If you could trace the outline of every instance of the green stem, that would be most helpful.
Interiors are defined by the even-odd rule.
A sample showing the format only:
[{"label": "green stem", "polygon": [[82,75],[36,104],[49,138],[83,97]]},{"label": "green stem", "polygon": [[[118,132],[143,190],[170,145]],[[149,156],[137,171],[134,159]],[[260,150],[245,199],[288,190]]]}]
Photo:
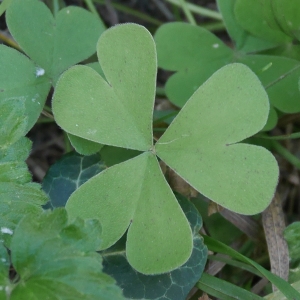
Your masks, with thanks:
[{"label": "green stem", "polygon": [[209,31],[221,31],[225,30],[226,27],[225,26],[224,22],[214,22],[205,24],[202,25],[201,23],[201,27],[202,27]]},{"label": "green stem", "polygon": [[[218,20],[223,20],[222,16],[219,12],[207,9],[191,3],[186,3],[187,7],[188,7],[189,11],[200,15],[203,16],[212,18]],[[181,0],[165,0],[168,2],[178,6],[181,6]]]},{"label": "green stem", "polygon": [[95,16],[96,17],[99,19],[102,24],[103,27],[106,27],[98,13],[98,12],[92,0],[84,0],[88,8]]},{"label": "green stem", "polygon": [[296,133],[289,134],[287,135],[273,136],[269,136],[265,134],[258,134],[254,137],[265,139],[272,140],[280,140],[295,139],[300,138],[300,132],[296,132]]},{"label": "green stem", "polygon": [[[159,26],[163,24],[164,23],[149,16],[145,14],[137,11],[133,9],[127,7],[123,5],[115,3],[111,3],[113,7],[117,10],[125,13],[136,17],[140,19],[153,24]],[[105,0],[92,0],[95,2],[101,4],[105,4]]]},{"label": "green stem", "polygon": [[275,151],[283,157],[298,169],[300,170],[300,159],[299,159],[291,153],[277,141],[274,140],[272,144]]},{"label": "green stem", "polygon": [[194,25],[198,25],[197,24],[192,14],[188,8],[186,3],[185,0],[180,0],[181,6],[190,24]]},{"label": "green stem", "polygon": [[72,147],[69,140],[68,136],[66,132],[64,132],[65,152],[66,153],[70,152],[72,149]]},{"label": "green stem", "polygon": [[166,97],[165,88],[161,87],[156,87],[156,94],[157,96]]},{"label": "green stem", "polygon": [[54,17],[56,17],[60,9],[59,5],[59,1],[57,0],[53,0],[53,13]]}]

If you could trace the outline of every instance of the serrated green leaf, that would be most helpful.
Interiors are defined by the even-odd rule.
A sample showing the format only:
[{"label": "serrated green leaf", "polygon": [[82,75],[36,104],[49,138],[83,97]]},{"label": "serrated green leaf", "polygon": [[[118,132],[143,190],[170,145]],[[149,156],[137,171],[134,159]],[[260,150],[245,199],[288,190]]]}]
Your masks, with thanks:
[{"label": "serrated green leaf", "polygon": [[6,201],[22,201],[38,205],[43,205],[48,199],[44,192],[41,189],[41,188],[40,184],[30,182],[23,185],[15,183],[16,182],[0,182],[0,197]]},{"label": "serrated green leaf", "polygon": [[224,67],[217,72],[196,91],[163,135],[155,145],[156,152],[159,157],[194,188],[215,202],[233,211],[244,214],[255,214],[264,210],[272,199],[278,180],[278,166],[274,157],[265,148],[236,143],[255,134],[266,124],[269,108],[269,104],[267,95],[256,76],[246,66],[239,64],[233,64]]},{"label": "serrated green leaf", "polygon": [[225,24],[227,31],[232,39],[235,43],[237,50],[247,53],[251,52],[255,52],[267,49],[274,48],[276,45],[276,43],[272,43],[262,39],[256,37],[251,35],[250,33],[246,31],[240,26],[235,17],[234,11],[234,7],[237,0],[228,0],[224,1],[220,0],[217,0],[217,4],[219,9],[222,14],[223,20]]},{"label": "serrated green leaf", "polygon": [[106,167],[102,160],[99,154],[88,156],[83,156],[73,152],[65,155],[58,161],[53,165],[51,166],[43,180],[42,186],[44,191],[48,194],[50,199],[52,207],[58,207],[65,206],[66,203],[71,194],[85,182],[89,179],[105,169]]},{"label": "serrated green leaf", "polygon": [[[3,149],[0,145],[0,161],[2,162],[17,161],[24,161],[28,158],[31,147],[32,142],[27,138],[25,137],[21,137],[13,144],[9,147],[5,149]],[[9,124],[9,121],[5,121],[8,122]]]},{"label": "serrated green leaf", "polygon": [[[37,76],[37,66],[25,56],[19,52],[3,45],[0,45],[0,99],[1,103],[9,102],[12,107],[14,104],[20,106],[20,102],[24,104],[25,110],[21,113],[19,113],[19,122],[26,122],[25,128],[23,130],[25,134],[34,124],[38,118],[42,110],[51,85],[50,80],[44,76]],[[11,121],[9,125],[13,127]],[[1,131],[5,129],[2,127]]]},{"label": "serrated green leaf", "polygon": [[8,277],[9,273],[10,263],[10,259],[7,250],[4,246],[2,242],[0,244],[0,299],[6,300],[7,298],[7,287],[11,286],[10,285]]},{"label": "serrated green leaf", "polygon": [[[70,69],[61,76],[56,88],[53,99],[53,111],[57,123],[67,132],[86,139],[99,143],[138,150],[145,151],[149,150],[153,144],[152,139],[152,113],[154,101],[156,78],[156,53],[152,37],[145,28],[132,24],[126,24],[126,26],[117,26],[104,33],[99,39],[97,50],[99,61],[108,81],[107,83],[94,69],[84,66],[76,66]],[[106,112],[99,118],[99,111]],[[140,110],[140,105],[143,105],[143,110]],[[132,38],[128,39],[129,34]]]},{"label": "serrated green leaf", "polygon": [[[19,100],[15,101],[11,101],[8,99],[0,99],[0,151],[6,150],[9,146],[13,144],[25,134],[27,123],[27,119],[24,115],[24,109],[25,111],[24,103]],[[1,96],[1,90],[0,93]]]},{"label": "serrated green leaf", "polygon": [[[68,225],[67,216],[65,210],[57,209],[51,213],[45,212],[35,219],[27,216],[20,222],[14,233],[11,246],[11,254],[12,264],[19,277],[19,281],[12,288],[11,294],[9,299],[13,300],[22,299],[45,299],[51,297],[51,299],[86,299],[90,300],[97,299],[105,300],[118,299],[124,299],[121,294],[121,290],[114,285],[114,281],[109,277],[102,273],[101,256],[92,251],[99,245],[95,240],[94,234],[99,236],[100,226],[96,221],[75,221],[75,223]],[[84,237],[84,241],[80,240]]]},{"label": "serrated green leaf", "polygon": [[290,225],[284,230],[284,237],[288,244],[289,250],[289,254],[290,262],[292,267],[295,267],[300,265],[300,256],[299,252],[300,242],[300,222],[295,222]]},{"label": "serrated green leaf", "polygon": [[[147,152],[132,159],[109,168],[91,179],[74,192],[68,200],[66,207],[71,217],[79,216],[85,219],[95,218],[101,220],[103,244],[100,249],[104,249],[114,244],[128,229],[126,251],[128,260],[135,269],[144,274],[154,274],[163,273],[175,269],[187,261],[191,254],[192,246],[192,237],[190,227],[161,171],[157,160],[153,154]],[[116,221],[112,222],[111,216],[112,210]],[[113,188],[107,189],[112,183],[116,183]]]},{"label": "serrated green leaf", "polygon": [[31,176],[28,170],[28,168],[25,162],[5,162],[1,163],[0,161],[0,182],[13,182],[21,184],[25,184],[31,180]]},{"label": "serrated green leaf", "polygon": [[[291,38],[284,34],[276,21],[274,17],[272,6],[273,4],[273,0],[267,0],[263,1],[259,0],[252,0],[251,2],[247,0],[236,0],[235,8],[234,12],[237,20],[240,25],[247,31],[251,32],[255,36],[257,36],[275,43],[283,43],[287,42],[291,40]],[[249,16],[255,16],[255,19]]]},{"label": "serrated green leaf", "polygon": [[34,60],[40,68],[44,69],[45,74],[56,81],[57,77],[65,70],[69,67],[91,56],[95,51],[95,45],[100,35],[104,29],[100,21],[89,12],[78,7],[69,6],[59,11],[55,18],[45,4],[36,0],[15,0],[8,8],[6,14],[7,23],[11,34],[28,56]]},{"label": "serrated green leaf", "polygon": [[115,279],[117,283],[123,290],[124,296],[130,299],[147,299],[184,300],[191,289],[200,277],[204,269],[207,257],[207,250],[201,237],[198,232],[202,226],[202,221],[200,216],[193,204],[186,199],[180,196],[178,199],[181,206],[192,227],[193,235],[193,249],[192,254],[188,261],[182,266],[175,270],[166,274],[151,276],[144,275],[134,270],[129,264],[126,259],[125,252],[125,242],[121,240],[111,248],[103,252],[102,251],[104,271]]},{"label": "serrated green leaf", "polygon": [[102,144],[96,143],[79,137],[69,133],[67,134],[71,144],[73,146],[77,153],[88,156],[96,153],[100,151],[103,146]]}]

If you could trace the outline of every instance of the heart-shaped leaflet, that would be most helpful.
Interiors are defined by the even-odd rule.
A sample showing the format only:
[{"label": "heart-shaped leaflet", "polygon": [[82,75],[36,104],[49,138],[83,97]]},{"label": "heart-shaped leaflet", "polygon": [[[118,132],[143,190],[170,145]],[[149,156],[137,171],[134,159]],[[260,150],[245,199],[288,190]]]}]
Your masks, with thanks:
[{"label": "heart-shaped leaflet", "polygon": [[108,247],[116,242],[128,228],[126,251],[129,263],[141,273],[152,274],[170,271],[184,263],[190,255],[192,244],[190,227],[161,171],[155,153],[164,160],[197,189],[231,210],[246,214],[258,213],[266,207],[272,198],[278,177],[278,166],[273,156],[263,148],[241,144],[237,146],[233,144],[258,132],[266,123],[269,107],[267,95],[256,76],[247,67],[240,64],[229,65],[220,70],[197,91],[156,145],[152,146],[152,117],[156,71],[156,55],[154,42],[148,31],[140,26],[131,24],[117,26],[105,32],[100,39],[98,45],[98,54],[107,82],[93,70],[87,67],[79,66],[72,68],[62,75],[57,85],[53,100],[53,112],[58,123],[62,128],[70,133],[99,143],[145,151],[143,154],[110,168],[91,179],[72,194],[66,205],[69,214],[74,217],[99,218],[103,228],[103,248]]},{"label": "heart-shaped leaflet", "polygon": [[79,7],[71,6],[65,8],[59,11],[55,18],[46,5],[40,1],[34,0],[14,0],[7,10],[6,17],[10,32],[14,38],[29,57],[36,62],[38,66],[44,69],[49,77],[54,79],[54,83],[61,73],[69,67],[87,58],[93,54],[96,41],[104,29],[101,23],[89,12]]}]

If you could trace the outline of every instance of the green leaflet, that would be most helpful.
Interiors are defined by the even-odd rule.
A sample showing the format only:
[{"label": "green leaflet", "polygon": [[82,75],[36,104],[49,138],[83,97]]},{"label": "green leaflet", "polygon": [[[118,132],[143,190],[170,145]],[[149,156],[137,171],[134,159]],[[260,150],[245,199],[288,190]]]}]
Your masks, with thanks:
[{"label": "green leaflet", "polygon": [[[153,39],[143,27],[132,24],[126,24],[113,27],[101,36],[98,43],[98,57],[107,81],[91,68],[84,66],[73,67],[64,73],[59,80],[53,98],[53,110],[57,123],[69,133],[99,143],[137,150],[145,152],[129,160],[109,168],[88,181],[72,194],[65,206],[72,217],[95,218],[100,220],[103,227],[101,250],[111,246],[127,231],[126,253],[129,263],[138,271],[145,274],[157,274],[167,272],[177,268],[189,259],[192,249],[192,234],[188,223],[161,171],[156,156],[157,155],[200,191],[231,210],[246,214],[254,214],[263,210],[271,201],[278,178],[278,166],[273,156],[264,148],[236,143],[256,133],[265,125],[269,110],[269,104],[267,96],[256,76],[245,66],[238,64],[229,65],[220,70],[202,87],[198,90],[172,123],[160,140],[153,147],[152,140],[152,125],[156,67],[156,57]],[[217,150],[211,151],[214,145]]]},{"label": "green leaflet", "polygon": [[[204,195],[221,205],[233,211],[244,214],[254,214],[265,209],[272,197],[278,180],[278,167],[275,159],[265,148],[236,143],[253,135],[264,126],[269,108],[267,96],[256,76],[245,66],[238,64],[233,64],[222,68],[217,72],[196,91],[183,108],[168,129],[156,144],[156,153],[163,161],[184,178],[187,182]],[[238,124],[247,124],[237,130]],[[239,201],[246,196],[248,201]],[[246,88],[251,85],[251,89]],[[253,114],[248,113],[253,110]]]},{"label": "green leaflet", "polygon": [[14,38],[25,52],[39,67],[44,69],[47,75],[55,81],[60,74],[69,67],[87,58],[93,54],[95,50],[95,45],[97,40],[104,29],[98,19],[89,12],[80,8],[71,6],[60,10],[55,18],[45,4],[36,0],[14,0],[7,10],[6,16],[9,29]]},{"label": "green leaflet", "polygon": [[120,287],[122,287],[124,295],[130,299],[174,300],[184,300],[203,272],[207,258],[207,249],[203,242],[203,238],[198,234],[202,226],[202,220],[200,215],[197,210],[191,202],[182,196],[176,196],[192,228],[193,234],[193,250],[190,258],[185,264],[173,271],[165,274],[147,276],[139,273],[131,267],[126,259],[125,252],[125,242],[123,238],[112,247],[102,252],[104,271],[115,279]]},{"label": "green leaflet", "polygon": [[13,0],[6,12],[6,19],[9,30],[22,49],[32,60],[15,50],[6,46],[0,45],[0,101],[7,100],[12,101],[22,101],[25,105],[25,109],[24,115],[28,116],[28,120],[26,132],[34,125],[42,110],[51,86],[55,83],[59,75],[69,67],[91,56],[95,51],[95,47],[97,40],[104,29],[100,21],[89,12],[77,7],[68,7],[60,11],[55,19],[45,4],[37,0]]},{"label": "green leaflet", "polygon": [[8,299],[14,300],[25,299],[44,299],[51,297],[51,299],[84,299],[91,300],[95,299],[106,300],[116,299],[119,300],[124,299],[121,294],[121,290],[114,285],[114,281],[108,276],[102,273],[101,256],[93,251],[99,247],[101,241],[98,237],[101,230],[100,224],[95,220],[89,220],[84,222],[78,219],[72,223],[68,223],[67,215],[65,209],[57,209],[52,212],[45,212],[34,218],[30,216],[25,216],[17,227],[13,236],[11,246],[11,261],[19,279],[16,284],[9,284],[4,289],[10,291],[10,296]]},{"label": "green leaflet", "polygon": [[[153,154],[147,152],[127,161],[109,168],[91,179],[75,192],[71,196],[65,207],[72,218],[79,215],[83,218],[99,218],[103,229],[101,249],[107,248],[114,244],[125,232],[128,227],[126,250],[127,260],[137,270],[145,274],[163,273],[169,270],[173,270],[187,261],[191,254],[192,248],[192,237],[190,227],[176,199],[162,174],[157,160]],[[112,210],[114,214],[114,220],[110,219]]]},{"label": "green leaflet", "polygon": [[[106,76],[107,82],[92,68],[84,66],[75,66],[61,76],[54,94],[53,109],[57,123],[67,132],[98,143],[144,151],[150,150],[152,143],[152,112],[154,101],[156,78],[156,52],[152,37],[144,28],[133,25],[123,26],[119,25],[104,33],[98,43],[97,52],[101,66]],[[130,33],[139,37],[141,40],[134,40],[129,44],[127,40]],[[66,107],[65,94],[73,98],[71,107]],[[100,118],[99,111],[105,111]],[[143,109],[139,109],[142,104]]]},{"label": "green leaflet", "polygon": [[82,155],[91,155],[95,153],[100,151],[103,146],[102,144],[96,143],[79,137],[71,134],[68,134],[68,139],[69,137],[70,142],[76,151],[77,152]]}]

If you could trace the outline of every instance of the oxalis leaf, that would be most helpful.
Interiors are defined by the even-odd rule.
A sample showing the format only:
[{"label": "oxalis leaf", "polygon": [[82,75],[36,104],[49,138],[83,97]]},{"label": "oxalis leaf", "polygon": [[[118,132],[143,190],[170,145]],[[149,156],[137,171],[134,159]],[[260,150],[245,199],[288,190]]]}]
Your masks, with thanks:
[{"label": "oxalis leaf", "polygon": [[51,86],[62,72],[71,66],[91,56],[95,51],[95,45],[100,35],[104,29],[100,21],[89,12],[78,7],[68,7],[61,10],[55,18],[45,4],[37,0],[14,0],[7,9],[6,14],[6,19],[9,30],[22,49],[32,60],[15,50],[2,45],[0,47],[0,100],[4,99],[8,99],[12,101],[20,100],[25,103],[26,111],[28,118],[27,131],[34,125],[42,110]]},{"label": "oxalis leaf", "polygon": [[101,221],[103,232],[101,250],[110,247],[128,230],[126,248],[127,258],[132,267],[143,274],[156,274],[172,271],[187,261],[192,251],[192,234],[189,224],[163,175],[157,160],[156,154],[196,189],[218,203],[236,212],[247,214],[255,214],[266,208],[272,198],[278,179],[278,167],[275,159],[266,149],[255,146],[235,143],[253,135],[263,127],[267,118],[269,107],[267,95],[255,75],[246,67],[240,64],[235,64],[225,67],[219,71],[198,90],[178,115],[154,147],[152,141],[152,121],[156,75],[156,54],[153,40],[147,29],[134,24],[118,25],[108,30],[100,37],[97,48],[99,60],[107,81],[92,69],[82,66],[75,66],[64,73],[58,81],[53,100],[53,111],[57,122],[67,132],[98,143],[137,150],[145,152],[131,159],[109,168],[92,178],[71,195],[66,207],[71,217],[96,218]]},{"label": "oxalis leaf", "polygon": [[248,54],[236,49],[232,49],[227,46],[218,38],[208,31],[203,28],[184,23],[177,22],[165,24],[159,28],[155,35],[155,39],[158,53],[158,63],[159,67],[176,72],[168,80],[165,87],[166,93],[170,100],[177,106],[182,107],[195,91],[201,85],[216,71],[220,68],[233,62],[243,63],[249,67],[259,78],[266,90],[268,94],[271,106],[268,124],[263,128],[266,130],[272,129],[277,123],[277,115],[274,107],[279,110],[286,113],[294,113],[300,111],[298,79],[300,75],[300,65],[299,61],[288,58],[269,55],[258,55]]},{"label": "oxalis leaf", "polygon": [[180,300],[185,300],[191,289],[199,279],[204,269],[207,258],[207,248],[203,243],[203,239],[198,233],[202,226],[202,220],[197,210],[191,202],[181,196],[176,196],[185,214],[191,225],[193,232],[193,249],[191,257],[184,265],[173,271],[165,274],[148,276],[137,272],[130,266],[126,259],[125,246],[123,239],[110,248],[102,252],[103,260],[104,272],[114,277],[118,284],[122,289],[125,296],[130,299],[140,299],[171,300],[175,299]]},{"label": "oxalis leaf", "polygon": [[[67,212],[63,209],[57,209],[52,212],[47,211],[42,213],[37,217],[26,216],[21,220],[14,233],[11,245],[11,265],[17,273],[10,284],[8,270],[0,265],[0,280],[2,289],[6,292],[7,299],[81,299],[93,300],[94,299],[108,300],[115,299],[119,300],[124,299],[119,288],[114,284],[114,280],[102,272],[101,256],[93,251],[99,247],[101,240],[97,237],[101,231],[101,227],[98,221],[94,220],[83,221],[77,218],[72,224],[68,223]],[[5,255],[0,247],[0,256]]]}]

